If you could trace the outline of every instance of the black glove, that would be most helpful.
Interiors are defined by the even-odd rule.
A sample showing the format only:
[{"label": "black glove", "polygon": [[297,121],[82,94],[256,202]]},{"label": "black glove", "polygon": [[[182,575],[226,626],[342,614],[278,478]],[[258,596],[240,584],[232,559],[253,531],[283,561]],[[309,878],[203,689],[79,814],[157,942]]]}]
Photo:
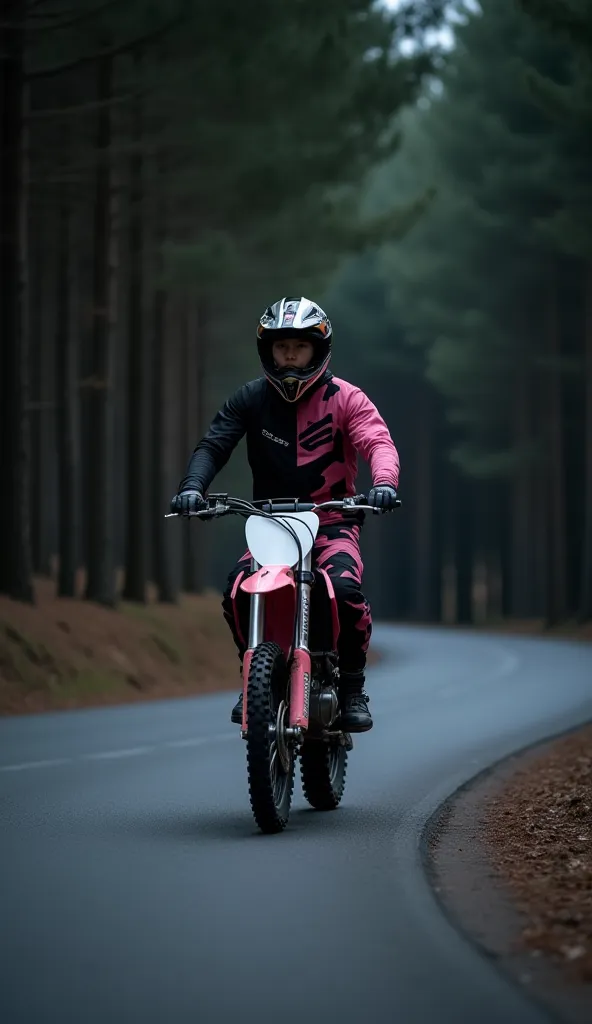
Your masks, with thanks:
[{"label": "black glove", "polygon": [[185,490],[175,495],[171,501],[170,506],[172,512],[186,515],[191,512],[197,512],[205,508],[207,503],[205,502],[202,494],[196,490]]},{"label": "black glove", "polygon": [[367,499],[369,505],[384,511],[391,511],[395,508],[395,504],[397,497],[397,493],[395,489],[389,485],[383,484],[378,484],[371,489]]}]

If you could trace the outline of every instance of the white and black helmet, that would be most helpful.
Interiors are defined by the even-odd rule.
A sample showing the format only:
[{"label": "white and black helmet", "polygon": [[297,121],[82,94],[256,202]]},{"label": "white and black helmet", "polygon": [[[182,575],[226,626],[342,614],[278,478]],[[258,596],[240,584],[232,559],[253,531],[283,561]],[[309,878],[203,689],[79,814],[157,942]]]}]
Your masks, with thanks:
[{"label": "white and black helmet", "polygon": [[[328,317],[318,304],[302,296],[294,297],[285,297],[268,307],[259,322],[257,330],[257,341],[260,360],[267,378],[286,400],[292,402],[298,400],[324,373],[331,358],[332,338],[332,326]],[[277,367],[272,355],[272,346],[274,342],[286,337],[299,337],[312,343],[314,350],[313,360],[303,370],[292,367],[281,369]]]}]

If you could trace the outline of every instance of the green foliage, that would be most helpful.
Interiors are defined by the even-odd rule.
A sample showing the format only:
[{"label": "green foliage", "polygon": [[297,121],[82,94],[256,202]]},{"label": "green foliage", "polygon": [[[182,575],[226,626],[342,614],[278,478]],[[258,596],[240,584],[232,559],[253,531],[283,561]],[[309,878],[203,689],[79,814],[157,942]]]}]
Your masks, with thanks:
[{"label": "green foliage", "polygon": [[[396,149],[397,139],[392,127],[397,110],[412,98],[431,64],[423,52],[404,58],[392,48],[407,26],[367,0],[331,1],[320,6],[311,0],[281,5],[261,1],[248,6],[248,16],[237,15],[235,4],[190,4],[187,21],[169,37],[160,59],[146,70],[154,97],[150,111],[157,143],[169,156],[165,181],[169,195],[177,256],[185,245],[185,258],[176,264],[185,276],[193,263],[197,288],[211,288],[215,294],[256,287],[258,281],[268,282],[268,296],[274,293],[271,282],[278,277],[278,292],[322,284],[343,252],[374,245],[412,219],[416,211],[391,210],[381,222],[361,223],[356,209],[359,189],[371,167]],[[438,4],[414,4],[426,23],[438,16]],[[207,253],[213,239],[217,240],[210,261]]]},{"label": "green foliage", "polygon": [[[412,203],[432,188],[431,200],[409,231],[395,242],[385,244],[371,267],[382,283],[368,281],[368,264],[358,260],[341,273],[333,294],[360,321],[378,320],[375,354],[364,361],[396,374],[405,363],[404,352],[415,353],[409,364],[424,375],[444,398],[455,438],[451,459],[467,473],[480,478],[507,476],[537,457],[537,447],[514,441],[514,393],[522,374],[541,375],[558,366],[567,379],[581,372],[581,356],[567,353],[550,362],[546,355],[544,300],[551,266],[560,258],[589,259],[592,254],[592,201],[589,170],[592,156],[592,71],[581,53],[585,22],[592,24],[592,7],[577,0],[566,3],[523,0],[522,7],[542,18],[536,21],[509,0],[482,0],[480,10],[459,27],[437,89],[425,90],[421,103],[398,119],[403,141],[396,159],[385,160],[375,171],[363,205],[372,212],[387,210],[395,195],[400,204]],[[558,34],[548,30],[547,21],[555,12]],[[352,292],[350,278],[359,273],[361,286]]]},{"label": "green foliage", "polygon": [[[220,335],[256,313],[276,295],[295,290],[319,293],[348,253],[361,253],[409,230],[431,198],[429,188],[413,196],[407,205],[395,200],[373,215],[359,208],[361,189],[375,166],[394,156],[400,143],[396,118],[434,68],[424,45],[426,32],[440,23],[446,5],[440,0],[412,0],[393,12],[368,0],[288,0],[253,0],[247,5],[229,1],[188,0],[111,3],[82,0],[76,19],[49,31],[47,22],[31,39],[29,62],[36,74],[61,67],[75,69],[36,79],[35,172],[41,182],[66,179],[91,190],[97,162],[94,116],[83,117],[85,104],[90,114],[95,96],[96,58],[107,51],[114,54],[111,154],[119,169],[130,151],[131,101],[139,100],[141,108],[144,195],[143,210],[147,225],[156,219],[165,233],[161,282],[171,291],[187,291],[215,309],[213,331]],[[71,130],[66,166],[55,135],[63,123]],[[39,116],[47,109],[70,111],[47,119]],[[400,45],[412,39],[416,45],[404,57]]]}]

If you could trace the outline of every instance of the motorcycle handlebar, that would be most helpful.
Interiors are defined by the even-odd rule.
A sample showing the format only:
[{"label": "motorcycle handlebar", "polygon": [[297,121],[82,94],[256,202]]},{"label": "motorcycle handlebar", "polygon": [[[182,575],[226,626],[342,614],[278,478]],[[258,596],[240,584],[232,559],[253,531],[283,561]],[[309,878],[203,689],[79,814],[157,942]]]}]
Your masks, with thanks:
[{"label": "motorcycle handlebar", "polygon": [[[380,515],[384,510],[368,505],[367,495],[361,494],[348,498],[317,503],[311,502],[300,502],[295,499],[291,501],[280,501],[268,500],[251,502],[244,499],[238,499],[230,497],[226,494],[211,494],[207,496],[208,507],[196,512],[186,513],[190,516],[207,517],[211,518],[235,512],[246,514],[250,509],[259,510],[269,513],[292,513],[310,511],[314,511],[318,509],[335,509],[345,511],[367,511]],[[164,518],[182,516],[184,514],[174,512],[166,514]],[[395,508],[400,507],[402,503],[400,499],[396,499]]]}]

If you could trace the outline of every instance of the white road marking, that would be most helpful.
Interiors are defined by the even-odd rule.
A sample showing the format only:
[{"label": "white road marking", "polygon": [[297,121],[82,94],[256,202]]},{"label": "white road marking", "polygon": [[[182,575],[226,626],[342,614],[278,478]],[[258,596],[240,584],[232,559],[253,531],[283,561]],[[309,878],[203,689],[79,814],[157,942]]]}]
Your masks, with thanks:
[{"label": "white road marking", "polygon": [[58,759],[51,759],[35,761],[25,762],[17,764],[12,764],[0,766],[0,771],[6,772],[48,767],[70,763],[72,762],[73,758],[60,758]]},{"label": "white road marking", "polygon": [[60,758],[25,762],[14,764],[0,765],[0,772],[14,772],[32,769],[47,768],[82,761],[99,761],[114,760],[145,755],[168,748],[185,748],[198,747],[213,743],[240,739],[240,734],[238,730],[232,733],[215,734],[211,736],[190,737],[183,739],[168,741],[162,744],[141,746],[83,754],[78,757]]},{"label": "white road marking", "polygon": [[225,733],[216,735],[209,737],[196,737],[178,740],[169,741],[163,745],[167,747],[176,748],[180,748],[198,746],[213,742],[221,742],[229,740],[234,740],[239,738],[238,729],[236,733]]},{"label": "white road marking", "polygon": [[87,760],[98,760],[123,758],[141,755],[148,753],[156,749],[154,746],[141,746],[139,747],[107,751],[87,754],[83,755],[82,759]]}]

